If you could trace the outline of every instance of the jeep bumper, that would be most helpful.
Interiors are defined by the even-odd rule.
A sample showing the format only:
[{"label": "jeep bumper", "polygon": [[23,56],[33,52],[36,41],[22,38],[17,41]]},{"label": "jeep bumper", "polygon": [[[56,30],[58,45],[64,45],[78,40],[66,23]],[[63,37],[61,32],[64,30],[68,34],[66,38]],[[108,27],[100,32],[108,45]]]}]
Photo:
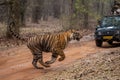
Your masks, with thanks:
[{"label": "jeep bumper", "polygon": [[96,40],[109,41],[110,40],[120,42],[120,34],[115,34],[117,35],[95,35],[95,40]]}]

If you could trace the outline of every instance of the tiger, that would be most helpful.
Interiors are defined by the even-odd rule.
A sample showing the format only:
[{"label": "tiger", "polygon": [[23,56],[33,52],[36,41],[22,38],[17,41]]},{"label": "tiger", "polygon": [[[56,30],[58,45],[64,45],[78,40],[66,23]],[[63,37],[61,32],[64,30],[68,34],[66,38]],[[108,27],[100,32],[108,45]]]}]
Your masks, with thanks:
[{"label": "tiger", "polygon": [[[26,41],[25,39],[20,37],[21,36],[18,36],[13,32],[11,27],[10,26],[10,30],[13,36],[15,36],[17,38],[27,42],[27,46],[31,52],[33,56],[33,58],[32,65],[37,69],[44,69],[44,67],[50,67],[50,64],[54,63],[58,57],[59,56],[61,57],[57,60],[59,61],[63,61],[65,58],[66,57],[63,51],[66,47],[69,41],[70,42],[71,40],[75,40],[80,41],[80,40],[82,37],[82,36],[79,31],[71,29],[71,30],[64,31],[54,34],[50,34],[36,35],[32,37],[29,37]],[[43,52],[50,52],[52,53],[51,58],[49,61],[44,62],[43,59]],[[38,67],[37,65],[37,61],[38,62],[42,65],[42,67]]]}]

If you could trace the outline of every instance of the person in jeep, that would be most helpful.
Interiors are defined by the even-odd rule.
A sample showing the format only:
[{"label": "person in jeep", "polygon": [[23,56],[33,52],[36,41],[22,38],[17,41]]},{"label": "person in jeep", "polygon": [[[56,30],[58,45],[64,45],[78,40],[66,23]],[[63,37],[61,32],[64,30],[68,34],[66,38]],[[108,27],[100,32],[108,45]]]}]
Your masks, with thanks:
[{"label": "person in jeep", "polygon": [[104,16],[100,21],[99,19],[98,25],[95,32],[95,38],[96,46],[101,47],[103,42],[107,42],[112,45],[113,44],[113,40],[114,41],[120,42],[120,15],[113,15],[111,16]]},{"label": "person in jeep", "polygon": [[120,14],[120,2],[119,2],[115,0],[114,1],[114,3],[112,9],[111,7],[111,11],[113,15],[117,15]]}]

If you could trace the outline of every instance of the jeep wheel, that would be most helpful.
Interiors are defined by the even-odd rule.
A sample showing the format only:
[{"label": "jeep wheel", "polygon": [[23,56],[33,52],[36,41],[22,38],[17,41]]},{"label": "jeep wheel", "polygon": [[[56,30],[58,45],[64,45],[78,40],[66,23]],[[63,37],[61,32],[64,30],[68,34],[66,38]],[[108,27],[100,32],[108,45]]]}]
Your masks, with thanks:
[{"label": "jeep wheel", "polygon": [[103,42],[100,40],[96,40],[95,43],[96,41],[96,46],[101,47]]},{"label": "jeep wheel", "polygon": [[113,41],[108,41],[108,44],[112,45],[113,43]]}]

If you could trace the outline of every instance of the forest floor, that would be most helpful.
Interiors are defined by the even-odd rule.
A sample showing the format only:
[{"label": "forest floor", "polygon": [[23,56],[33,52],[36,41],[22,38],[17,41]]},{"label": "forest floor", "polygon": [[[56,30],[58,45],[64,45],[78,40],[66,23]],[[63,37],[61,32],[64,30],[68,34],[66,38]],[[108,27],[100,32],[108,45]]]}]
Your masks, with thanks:
[{"label": "forest floor", "polygon": [[[0,50],[0,80],[120,80],[120,46],[119,42],[117,45],[116,42],[113,46],[109,45],[106,43],[103,44],[103,47],[100,48],[95,45],[93,34],[89,34],[88,36],[84,36],[79,42],[73,41],[69,43],[68,47],[64,50],[66,57],[66,59],[65,60],[61,62],[57,61],[51,65],[51,67],[40,70],[41,69],[36,69],[32,66],[31,61],[32,63],[32,55],[28,48],[24,45],[19,46],[6,49]],[[51,55],[51,53],[44,53],[44,61],[49,60]],[[40,64],[39,66],[41,66]]]}]

